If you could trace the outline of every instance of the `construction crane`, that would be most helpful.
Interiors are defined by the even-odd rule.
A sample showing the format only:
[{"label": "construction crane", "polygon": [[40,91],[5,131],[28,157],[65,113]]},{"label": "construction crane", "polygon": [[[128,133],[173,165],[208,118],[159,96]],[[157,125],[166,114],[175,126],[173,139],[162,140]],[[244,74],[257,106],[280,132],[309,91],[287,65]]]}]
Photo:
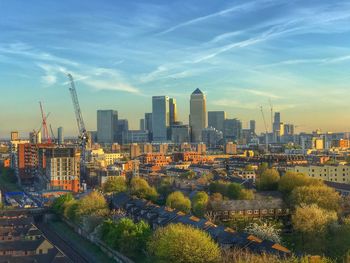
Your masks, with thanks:
[{"label": "construction crane", "polygon": [[41,112],[42,120],[43,137],[43,140],[48,143],[51,144],[51,138],[48,131],[47,122],[46,123],[47,119],[47,116],[45,115],[43,107],[42,102],[39,102]]},{"label": "construction crane", "polygon": [[49,127],[50,126],[51,135],[52,137],[51,138],[53,142],[56,142],[56,140],[52,127],[50,123]]},{"label": "construction crane", "polygon": [[274,123],[273,118],[273,107],[271,99],[269,99],[270,108],[270,112],[271,116],[270,115],[271,119],[271,130],[273,133],[273,121]]},{"label": "construction crane", "polygon": [[71,96],[75,112],[75,115],[78,127],[79,133],[79,141],[81,149],[81,165],[80,163],[81,175],[84,180],[85,179],[86,157],[86,148],[88,140],[88,137],[84,122],[81,111],[80,107],[73,77],[69,72],[67,75],[70,81],[70,87],[69,89]]},{"label": "construction crane", "polygon": [[263,108],[261,105],[260,108],[264,124],[265,128],[265,134],[266,138],[265,136],[266,151],[268,154],[268,130],[265,117],[263,110]]}]

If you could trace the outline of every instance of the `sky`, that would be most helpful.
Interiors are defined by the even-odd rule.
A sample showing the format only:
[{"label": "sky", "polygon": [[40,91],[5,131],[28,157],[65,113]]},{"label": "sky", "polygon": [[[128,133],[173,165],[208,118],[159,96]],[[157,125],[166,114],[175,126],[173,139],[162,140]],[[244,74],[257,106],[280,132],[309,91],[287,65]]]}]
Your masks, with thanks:
[{"label": "sky", "polygon": [[207,110],[225,110],[229,118],[240,118],[246,127],[250,119],[256,119],[259,132],[264,129],[260,106],[262,106],[270,128],[270,100],[275,111],[280,111],[282,122],[297,124],[297,131],[311,131],[319,128],[324,131],[350,131],[350,105],[349,101],[350,81],[350,2],[346,0],[251,0],[232,1],[222,0],[176,0],[172,1],[70,0],[51,1],[45,0],[0,0],[0,137],[8,137],[11,130],[18,130],[24,138],[29,131],[40,128],[41,119],[39,101],[43,102],[46,114],[50,113],[48,121],[55,131],[60,126],[64,127],[66,136],[78,134],[66,73],[70,72],[75,78],[77,91],[86,126],[90,130],[96,130],[96,109],[118,109],[119,118],[128,118],[131,128],[136,129],[145,112],[151,112],[151,96],[156,95],[166,95],[176,98],[180,120],[188,124],[189,100],[192,91],[199,88],[207,94]]}]

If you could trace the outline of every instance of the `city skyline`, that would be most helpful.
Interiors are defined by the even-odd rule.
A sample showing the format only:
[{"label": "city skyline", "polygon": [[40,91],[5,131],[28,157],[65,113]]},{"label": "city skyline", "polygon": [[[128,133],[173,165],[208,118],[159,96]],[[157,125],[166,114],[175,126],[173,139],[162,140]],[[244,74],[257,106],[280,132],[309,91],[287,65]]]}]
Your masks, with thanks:
[{"label": "city skyline", "polygon": [[[67,136],[77,134],[73,108],[69,94],[66,72],[71,72],[76,79],[78,93],[86,125],[89,130],[96,130],[96,110],[116,109],[121,119],[128,119],[132,129],[137,129],[139,121],[148,112],[152,111],[152,96],[168,96],[177,99],[178,120],[188,123],[190,93],[198,87],[207,95],[207,111],[226,111],[229,118],[241,119],[245,127],[250,119],[255,119],[258,132],[264,130],[259,106],[264,106],[265,116],[269,117],[269,99],[271,99],[275,110],[281,112],[283,122],[294,123],[300,127],[297,131],[310,131],[319,128],[325,131],[349,131],[348,104],[346,94],[348,77],[346,69],[350,64],[349,35],[350,3],[339,1],[335,4],[324,1],[237,1],[230,3],[223,1],[207,2],[199,1],[168,3],[160,1],[151,1],[146,4],[139,0],[131,3],[105,1],[103,5],[91,0],[83,6],[65,1],[58,3],[37,1],[35,5],[21,1],[8,1],[1,3],[0,70],[1,83],[0,116],[0,138],[8,137],[11,130],[18,130],[23,134],[39,128],[41,119],[38,101],[43,101],[46,112],[51,112],[48,122],[56,129],[62,125]],[[24,15],[18,16],[23,10],[31,10]]]}]

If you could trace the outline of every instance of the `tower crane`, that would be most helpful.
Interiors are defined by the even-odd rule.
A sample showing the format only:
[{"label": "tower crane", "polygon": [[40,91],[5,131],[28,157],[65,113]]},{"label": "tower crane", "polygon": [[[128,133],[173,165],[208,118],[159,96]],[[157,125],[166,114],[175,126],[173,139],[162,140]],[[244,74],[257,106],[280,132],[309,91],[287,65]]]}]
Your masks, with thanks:
[{"label": "tower crane", "polygon": [[39,102],[42,118],[42,123],[43,135],[44,141],[50,144],[51,144],[51,138],[49,134],[47,125],[46,120],[47,122],[47,116],[45,115],[43,107],[42,102]]},{"label": "tower crane", "polygon": [[266,147],[266,152],[268,152],[268,130],[265,117],[263,110],[263,108],[264,107],[260,106],[260,109],[262,116],[265,128],[265,137],[266,135],[265,139]]},{"label": "tower crane", "polygon": [[273,127],[273,121],[274,123],[273,118],[273,107],[271,99],[269,99],[270,108],[271,120],[271,129],[272,133],[274,128]]},{"label": "tower crane", "polygon": [[82,179],[85,179],[86,157],[86,149],[88,138],[87,132],[85,126],[85,125],[80,107],[73,77],[69,72],[67,75],[69,79],[70,83],[70,87],[69,89],[71,96],[75,112],[75,115],[79,132],[79,141],[81,149],[81,157],[80,155],[81,162],[80,166]]}]

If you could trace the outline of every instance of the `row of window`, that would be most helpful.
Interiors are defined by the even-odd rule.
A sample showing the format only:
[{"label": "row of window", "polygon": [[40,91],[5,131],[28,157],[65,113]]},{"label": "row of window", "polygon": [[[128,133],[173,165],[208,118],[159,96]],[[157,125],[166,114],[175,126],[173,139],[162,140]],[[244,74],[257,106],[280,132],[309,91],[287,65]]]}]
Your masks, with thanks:
[{"label": "row of window", "polygon": [[[273,214],[278,213],[276,214],[281,214],[283,213],[283,209],[263,209],[259,210],[258,209],[254,210],[240,210],[222,211],[218,211],[218,215],[222,215],[226,216],[230,215],[232,216],[236,214],[242,215],[245,214],[252,215],[252,214],[256,215],[263,214]],[[286,213],[289,213],[289,209],[284,209],[285,214]]]}]

